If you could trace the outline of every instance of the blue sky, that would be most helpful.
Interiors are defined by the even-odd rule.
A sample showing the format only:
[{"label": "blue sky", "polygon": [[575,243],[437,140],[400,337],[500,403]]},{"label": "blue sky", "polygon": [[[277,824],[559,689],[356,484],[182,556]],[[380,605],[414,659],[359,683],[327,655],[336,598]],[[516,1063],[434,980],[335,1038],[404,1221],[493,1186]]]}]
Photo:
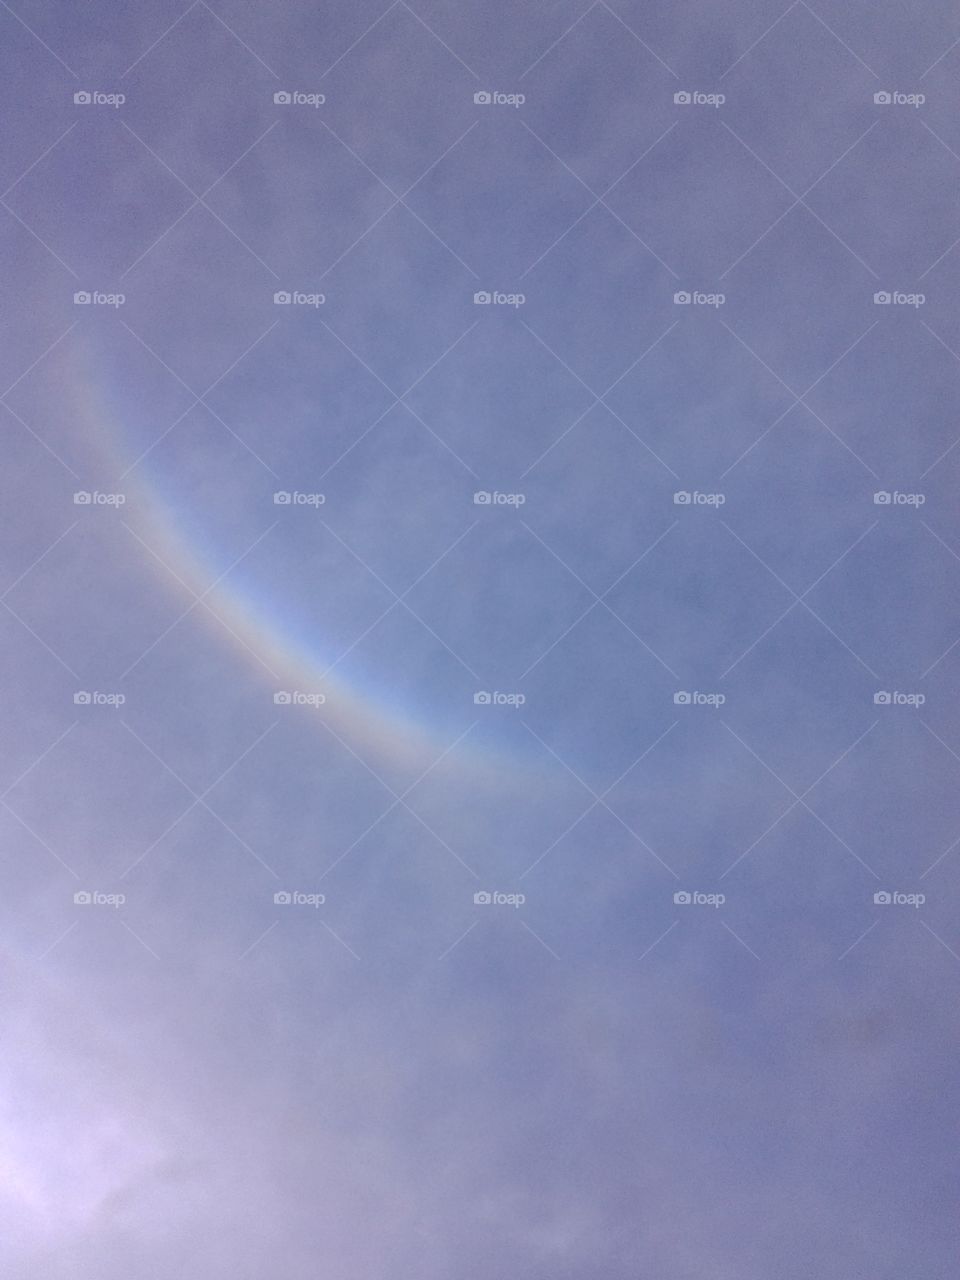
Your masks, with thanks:
[{"label": "blue sky", "polygon": [[2,494],[3,763],[0,778],[0,1025],[0,1259],[15,1280],[372,1277],[834,1278],[946,1280],[955,1269],[960,724],[955,689],[960,652],[957,381],[960,363],[956,18],[949,5],[557,3],[145,4],[131,14],[23,0],[0,8],[5,120],[0,142]]}]

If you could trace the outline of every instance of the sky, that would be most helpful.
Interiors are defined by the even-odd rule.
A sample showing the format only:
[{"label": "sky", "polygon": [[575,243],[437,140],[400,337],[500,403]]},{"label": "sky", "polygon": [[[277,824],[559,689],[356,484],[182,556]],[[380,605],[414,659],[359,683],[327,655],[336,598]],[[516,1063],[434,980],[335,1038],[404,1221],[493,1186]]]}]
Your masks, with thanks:
[{"label": "sky", "polygon": [[0,449],[0,645],[0,1271],[11,1280],[374,1280],[581,1280],[948,1279],[956,1274],[960,824],[960,526],[958,25],[952,6],[802,0],[476,2],[184,0],[124,7],[0,1]]}]

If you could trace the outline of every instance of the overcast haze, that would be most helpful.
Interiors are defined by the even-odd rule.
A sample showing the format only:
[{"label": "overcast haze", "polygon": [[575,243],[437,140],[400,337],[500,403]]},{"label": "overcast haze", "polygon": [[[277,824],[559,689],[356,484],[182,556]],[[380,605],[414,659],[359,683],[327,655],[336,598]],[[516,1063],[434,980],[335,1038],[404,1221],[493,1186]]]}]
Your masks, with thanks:
[{"label": "overcast haze", "polygon": [[3,513],[0,608],[0,1271],[11,1280],[449,1280],[638,1280],[946,1280],[956,1274],[960,818],[960,528],[958,524],[960,25],[951,4],[720,0],[712,4],[355,2],[60,4],[0,3],[0,383]]}]

